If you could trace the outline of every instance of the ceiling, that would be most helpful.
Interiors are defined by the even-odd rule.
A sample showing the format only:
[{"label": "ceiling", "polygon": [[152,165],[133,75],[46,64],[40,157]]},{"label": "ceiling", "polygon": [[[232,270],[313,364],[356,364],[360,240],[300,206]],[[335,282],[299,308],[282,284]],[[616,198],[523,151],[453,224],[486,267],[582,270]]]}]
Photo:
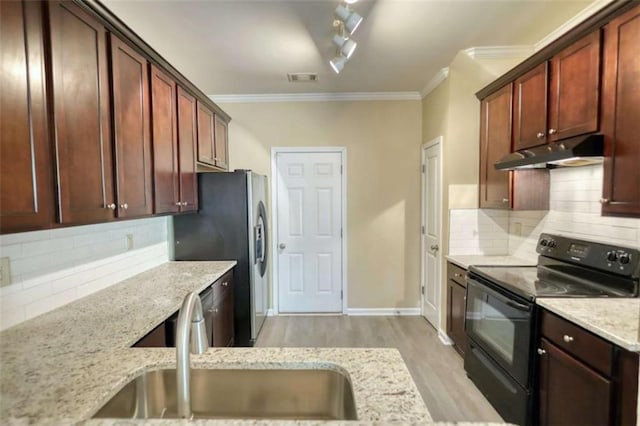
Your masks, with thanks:
[{"label": "ceiling", "polygon": [[[206,93],[211,95],[333,92],[419,92],[441,68],[446,67],[460,50],[471,47],[534,44],[591,4],[593,0],[506,0],[498,1],[476,0],[361,0],[352,6],[365,19],[352,38],[358,42],[358,47],[340,75],[336,75],[327,63],[336,53],[330,39],[334,33],[332,22],[339,0],[211,0],[207,1],[153,0],[101,0],[109,8],[163,56]],[[315,83],[288,83],[287,72],[317,72],[320,80]]]}]

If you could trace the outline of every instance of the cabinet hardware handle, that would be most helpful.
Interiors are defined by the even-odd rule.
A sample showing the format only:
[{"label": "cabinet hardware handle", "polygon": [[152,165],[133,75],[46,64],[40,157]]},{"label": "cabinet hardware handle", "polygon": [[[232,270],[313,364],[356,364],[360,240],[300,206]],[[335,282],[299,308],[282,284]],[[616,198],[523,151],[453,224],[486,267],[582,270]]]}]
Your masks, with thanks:
[{"label": "cabinet hardware handle", "polygon": [[120,205],[120,207],[126,210],[127,208],[128,210],[128,204],[126,203],[124,203]]},{"label": "cabinet hardware handle", "polygon": [[556,133],[557,131],[557,130],[552,128],[550,129],[549,130],[549,134],[552,135]]},{"label": "cabinet hardware handle", "polygon": [[574,339],[573,337],[568,335],[564,335],[563,338],[564,342],[565,342],[569,343],[573,341]]},{"label": "cabinet hardware handle", "polygon": [[223,281],[222,286],[226,286],[224,287],[228,286],[228,282],[224,282]]},{"label": "cabinet hardware handle", "polygon": [[178,201],[178,202],[175,203],[176,206],[181,206],[182,204],[182,203]]},{"label": "cabinet hardware handle", "polygon": [[507,198],[503,198],[502,201],[504,203],[508,203],[509,201],[509,199]]},{"label": "cabinet hardware handle", "polygon": [[545,134],[543,132],[539,132],[538,134],[537,132],[537,138],[540,139],[544,138]]},{"label": "cabinet hardware handle", "polygon": [[214,313],[218,313],[218,308],[216,308],[214,309],[213,310]]},{"label": "cabinet hardware handle", "polygon": [[539,355],[543,355],[546,354],[546,350],[539,348],[538,347],[537,352]]},{"label": "cabinet hardware handle", "polygon": [[610,200],[607,198],[601,198],[600,201],[601,204],[608,204]]},{"label": "cabinet hardware handle", "polygon": [[188,202],[182,202],[182,206],[187,206],[188,204]]},{"label": "cabinet hardware handle", "polygon": [[110,203],[112,204],[108,204],[104,207],[107,209],[114,210],[116,209],[116,204],[114,203]]}]

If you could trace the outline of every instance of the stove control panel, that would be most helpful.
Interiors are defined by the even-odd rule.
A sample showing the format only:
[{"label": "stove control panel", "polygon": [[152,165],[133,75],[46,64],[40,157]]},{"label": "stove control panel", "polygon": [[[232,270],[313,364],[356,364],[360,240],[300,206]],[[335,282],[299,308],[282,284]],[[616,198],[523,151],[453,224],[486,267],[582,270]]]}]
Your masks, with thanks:
[{"label": "stove control panel", "polygon": [[635,278],[640,277],[640,249],[616,246],[608,244],[576,239],[562,236],[542,233],[539,238],[536,251],[542,256],[565,261],[608,272]]}]

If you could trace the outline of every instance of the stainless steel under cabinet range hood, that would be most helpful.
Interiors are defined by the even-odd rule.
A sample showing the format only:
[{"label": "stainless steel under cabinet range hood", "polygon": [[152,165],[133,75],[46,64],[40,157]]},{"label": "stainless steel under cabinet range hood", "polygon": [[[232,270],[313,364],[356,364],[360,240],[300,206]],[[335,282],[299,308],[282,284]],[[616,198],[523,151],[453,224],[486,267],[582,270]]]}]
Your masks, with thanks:
[{"label": "stainless steel under cabinet range hood", "polygon": [[499,170],[506,170],[536,168],[547,168],[577,166],[581,166],[599,163],[603,162],[604,148],[604,138],[602,134],[589,134],[568,139],[514,152],[507,155],[495,163],[494,167]]}]

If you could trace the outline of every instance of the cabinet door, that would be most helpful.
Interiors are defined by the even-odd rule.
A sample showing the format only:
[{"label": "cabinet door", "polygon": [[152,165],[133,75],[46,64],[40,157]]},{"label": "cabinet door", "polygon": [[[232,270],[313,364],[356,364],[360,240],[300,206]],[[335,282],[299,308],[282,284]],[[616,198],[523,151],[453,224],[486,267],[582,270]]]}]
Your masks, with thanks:
[{"label": "cabinet door", "polygon": [[233,293],[233,289],[229,289],[221,299],[215,302],[214,308],[213,329],[213,346],[218,347],[233,346],[234,326]]},{"label": "cabinet door", "polygon": [[215,165],[215,133],[214,114],[210,109],[197,100],[197,133],[198,161],[210,165]]},{"label": "cabinet door", "polygon": [[47,122],[47,108],[45,88],[44,40],[42,21],[42,3],[29,1],[1,1],[0,6],[0,204],[0,232],[5,233],[50,227],[54,219],[54,190]]},{"label": "cabinet door", "polygon": [[180,191],[179,184],[177,116],[176,82],[152,64],[151,69],[152,137],[153,142],[154,184],[154,201],[156,213],[179,212]]},{"label": "cabinet door", "polygon": [[167,347],[166,331],[164,322],[159,325],[137,342],[132,347]]},{"label": "cabinet door", "polygon": [[602,131],[605,137],[604,180],[602,214],[609,215],[640,217],[640,55],[637,50],[640,45],[640,5],[613,20],[604,28],[604,53],[602,110]]},{"label": "cabinet door", "polygon": [[549,140],[553,141],[596,131],[598,130],[598,114],[600,83],[600,29],[564,50],[552,58],[551,63],[549,114]]},{"label": "cabinet door", "polygon": [[114,218],[115,200],[113,188],[112,151],[110,128],[109,96],[106,30],[100,23],[71,2],[52,1],[48,3],[50,20],[55,142],[58,178],[59,220],[65,224],[76,224],[103,221]]},{"label": "cabinet door", "polygon": [[547,125],[547,62],[544,62],[532,70],[515,80],[514,87],[513,145],[513,151],[515,151],[540,145],[546,143]]},{"label": "cabinet door", "polygon": [[197,136],[196,101],[194,97],[178,86],[178,130],[179,164],[180,176],[179,181],[181,206],[180,211],[195,211],[198,207],[198,199],[196,165],[196,156],[195,158]]},{"label": "cabinet door", "polygon": [[480,164],[480,208],[493,208],[508,209],[510,205],[510,181],[509,172],[494,169],[494,163],[511,152],[512,84],[510,84],[482,100],[481,107]]},{"label": "cabinet door", "polygon": [[464,326],[466,299],[466,289],[452,280],[448,280],[448,293],[447,297],[448,305],[448,313],[447,332],[450,338],[454,341],[455,349],[464,356],[466,349],[466,336],[464,332]]},{"label": "cabinet door", "polygon": [[221,169],[228,170],[228,127],[226,122],[216,115],[215,116],[215,165]]},{"label": "cabinet door", "polygon": [[145,58],[112,34],[111,41],[112,82],[116,169],[118,216],[127,217],[149,215],[153,213],[150,121],[148,87],[148,64]]},{"label": "cabinet door", "polygon": [[611,398],[613,386],[611,381],[569,355],[543,338],[541,342],[541,347],[545,352],[540,357],[539,407],[540,425],[604,425],[611,424],[613,419],[612,415]]}]

